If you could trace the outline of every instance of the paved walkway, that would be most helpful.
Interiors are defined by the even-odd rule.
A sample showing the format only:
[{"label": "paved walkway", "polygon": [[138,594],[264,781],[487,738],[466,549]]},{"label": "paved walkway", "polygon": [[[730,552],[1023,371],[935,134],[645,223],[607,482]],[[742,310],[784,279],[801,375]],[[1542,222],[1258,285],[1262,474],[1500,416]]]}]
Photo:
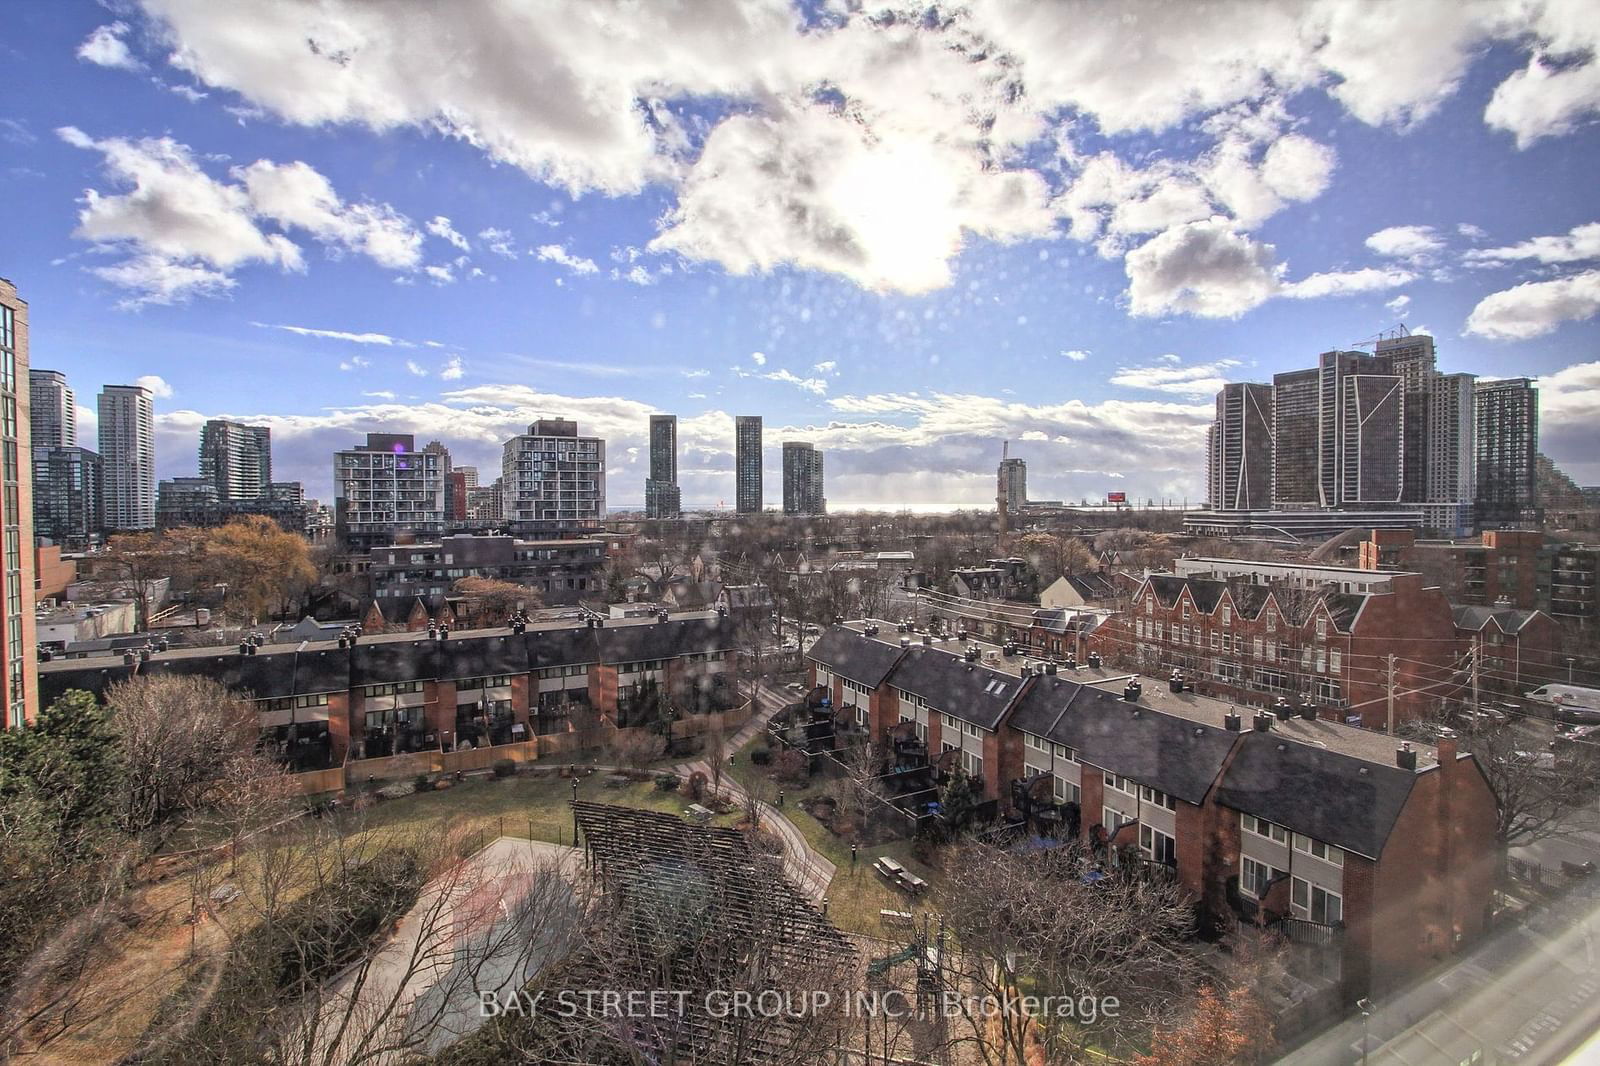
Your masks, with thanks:
[{"label": "paved walkway", "polygon": [[[777,835],[783,844],[785,853],[785,873],[811,900],[819,902],[824,897],[836,871],[833,863],[810,847],[803,834],[779,809],[764,801],[757,801],[762,824]],[[783,694],[763,688],[757,691],[758,712],[727,742],[727,755],[735,755],[756,736],[764,731],[768,722],[787,702]],[[721,792],[733,802],[742,805],[748,800],[748,794],[742,785],[725,771],[721,776]],[[685,776],[700,771],[710,781],[715,777],[704,759],[673,766],[673,771]]]}]

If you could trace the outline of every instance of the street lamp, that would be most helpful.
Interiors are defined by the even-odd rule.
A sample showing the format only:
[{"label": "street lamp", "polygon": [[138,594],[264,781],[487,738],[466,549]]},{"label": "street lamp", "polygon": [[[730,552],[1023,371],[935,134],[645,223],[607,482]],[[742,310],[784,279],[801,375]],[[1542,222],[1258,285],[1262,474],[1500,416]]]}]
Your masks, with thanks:
[{"label": "street lamp", "polygon": [[1364,997],[1357,1001],[1357,1006],[1361,1012],[1363,1032],[1361,1059],[1362,1065],[1366,1066],[1368,1060],[1369,1022],[1373,1007],[1370,1000]]}]

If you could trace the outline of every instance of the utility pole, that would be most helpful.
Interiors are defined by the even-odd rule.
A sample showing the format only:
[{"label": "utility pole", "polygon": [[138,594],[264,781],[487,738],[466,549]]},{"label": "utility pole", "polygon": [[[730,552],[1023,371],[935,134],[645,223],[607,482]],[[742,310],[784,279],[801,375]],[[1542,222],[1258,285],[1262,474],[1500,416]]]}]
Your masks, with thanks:
[{"label": "utility pole", "polygon": [[1390,653],[1387,658],[1386,707],[1386,732],[1392,736],[1395,731],[1395,682],[1396,660],[1395,654]]}]

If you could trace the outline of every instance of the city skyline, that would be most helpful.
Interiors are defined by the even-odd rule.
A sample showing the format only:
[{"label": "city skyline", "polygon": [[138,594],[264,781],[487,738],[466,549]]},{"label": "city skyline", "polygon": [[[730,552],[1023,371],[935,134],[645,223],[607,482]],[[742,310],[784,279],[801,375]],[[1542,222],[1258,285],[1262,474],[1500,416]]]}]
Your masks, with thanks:
[{"label": "city skyline", "polygon": [[[600,88],[584,112],[600,144],[567,143],[537,106],[468,144],[448,123],[431,134],[430,100],[485,119],[492,71],[443,73],[402,106],[386,58],[428,66],[430,13],[422,6],[395,9],[413,44],[354,11],[344,29],[366,48],[335,85],[303,99],[307,35],[288,24],[235,37],[201,7],[156,2],[112,15],[87,3],[21,8],[8,42],[20,92],[0,115],[12,167],[0,176],[0,193],[31,207],[15,219],[4,272],[33,304],[35,362],[65,374],[83,403],[103,385],[142,377],[155,395],[157,478],[191,474],[195,434],[209,418],[270,427],[278,475],[330,500],[328,455],[369,430],[445,439],[461,463],[495,469],[501,442],[538,417],[573,417],[609,442],[614,504],[643,506],[650,414],[677,413],[683,506],[733,505],[733,415],[763,411],[772,440],[809,439],[829,455],[829,506],[991,506],[1001,440],[1027,461],[1037,497],[1203,498],[1212,397],[1225,381],[1261,381],[1403,322],[1438,339],[1440,365],[1486,377],[1538,377],[1545,452],[1583,484],[1600,483],[1597,222],[1584,191],[1600,155],[1582,91],[1540,110],[1533,95],[1590,69],[1580,62],[1550,74],[1538,57],[1587,33],[1536,5],[1498,22],[1444,9],[1406,11],[1388,28],[1333,26],[1319,45],[1293,24],[1326,18],[1322,4],[1295,20],[1223,13],[1203,27],[1182,18],[1133,18],[1154,60],[1089,72],[1080,58],[1126,47],[1115,25],[1030,29],[1059,53],[1056,72],[1001,8],[980,5],[945,28],[825,17],[803,34],[778,4],[740,29],[713,30],[638,11],[646,40],[717,32],[718,53],[744,55],[737,34],[755,31],[779,60],[764,74],[735,59],[715,74],[690,57],[665,74],[597,28],[461,26],[463,48],[478,49],[491,33],[570,33],[556,52],[576,84]],[[711,164],[741,147],[790,159],[773,194],[837,223],[846,251],[781,224]],[[1026,102],[993,98],[983,71],[952,68],[948,49],[965,32],[1016,58]],[[970,79],[1006,145],[985,149],[934,85]],[[807,87],[818,74],[856,104],[877,141],[864,145]],[[1369,48],[1413,50],[1422,40],[1429,61],[1358,66],[1342,57]],[[640,125],[630,102],[645,83],[659,93],[653,125]],[[80,406],[79,445],[94,448],[94,411]],[[781,455],[766,450],[767,480],[781,478]],[[1198,32],[1213,44],[1190,52],[1177,44]]]}]

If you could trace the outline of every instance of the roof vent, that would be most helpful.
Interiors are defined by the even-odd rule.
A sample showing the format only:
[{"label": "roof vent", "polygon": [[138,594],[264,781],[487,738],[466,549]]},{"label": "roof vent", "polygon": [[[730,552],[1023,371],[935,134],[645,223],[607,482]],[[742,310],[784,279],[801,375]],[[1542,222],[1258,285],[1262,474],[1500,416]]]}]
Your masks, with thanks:
[{"label": "roof vent", "polygon": [[1293,710],[1288,703],[1287,700],[1280,696],[1277,700],[1273,708],[1273,714],[1280,721],[1288,722],[1294,715]]},{"label": "roof vent", "polygon": [[1396,765],[1403,770],[1415,771],[1418,763],[1417,753],[1411,746],[1409,742],[1403,742],[1396,752]]},{"label": "roof vent", "polygon": [[1045,664],[1044,670],[1046,675],[1055,676],[1058,672],[1057,663],[1050,662]]},{"label": "roof vent", "polygon": [[1318,711],[1314,704],[1308,702],[1301,705],[1299,712],[1301,719],[1308,721],[1316,721],[1318,718]]},{"label": "roof vent", "polygon": [[135,661],[135,655],[130,650],[123,653],[123,659],[124,665],[132,665]]},{"label": "roof vent", "polygon": [[969,631],[964,627],[957,630],[956,638],[962,642],[966,642],[969,638]]},{"label": "roof vent", "polygon": [[932,637],[925,633],[922,637],[922,643],[924,647],[932,647]]},{"label": "roof vent", "polygon": [[877,637],[881,629],[875,624],[869,624],[864,627],[863,632],[866,637]]},{"label": "roof vent", "polygon": [[147,647],[139,651],[139,659],[141,663],[146,663],[150,661],[151,655],[150,649]]},{"label": "roof vent", "polygon": [[912,645],[911,637],[902,635],[900,639],[900,646],[903,648],[908,648]]},{"label": "roof vent", "polygon": [[1024,678],[1031,676],[1032,672],[1032,667],[1026,661],[1019,666],[1019,675]]},{"label": "roof vent", "polygon": [[1137,680],[1130,680],[1124,688],[1122,698],[1126,701],[1132,703],[1138,700],[1142,691],[1142,686]]},{"label": "roof vent", "polygon": [[1253,727],[1255,731],[1266,732],[1270,730],[1271,726],[1272,717],[1264,711],[1258,711],[1253,717]]},{"label": "roof vent", "polygon": [[[248,654],[248,650],[249,645],[242,641],[238,646],[238,651],[240,655]],[[341,647],[342,645],[342,637],[341,639]]]},{"label": "roof vent", "polygon": [[1238,732],[1242,731],[1242,718],[1237,712],[1230,711],[1224,715],[1224,727],[1227,731]]},{"label": "roof vent", "polygon": [[669,613],[664,610],[657,612],[656,619],[657,623],[663,623],[667,622],[669,618]]},{"label": "roof vent", "polygon": [[1102,665],[1102,656],[1097,652],[1090,652],[1087,658],[1088,664],[1090,668],[1100,668]]}]

